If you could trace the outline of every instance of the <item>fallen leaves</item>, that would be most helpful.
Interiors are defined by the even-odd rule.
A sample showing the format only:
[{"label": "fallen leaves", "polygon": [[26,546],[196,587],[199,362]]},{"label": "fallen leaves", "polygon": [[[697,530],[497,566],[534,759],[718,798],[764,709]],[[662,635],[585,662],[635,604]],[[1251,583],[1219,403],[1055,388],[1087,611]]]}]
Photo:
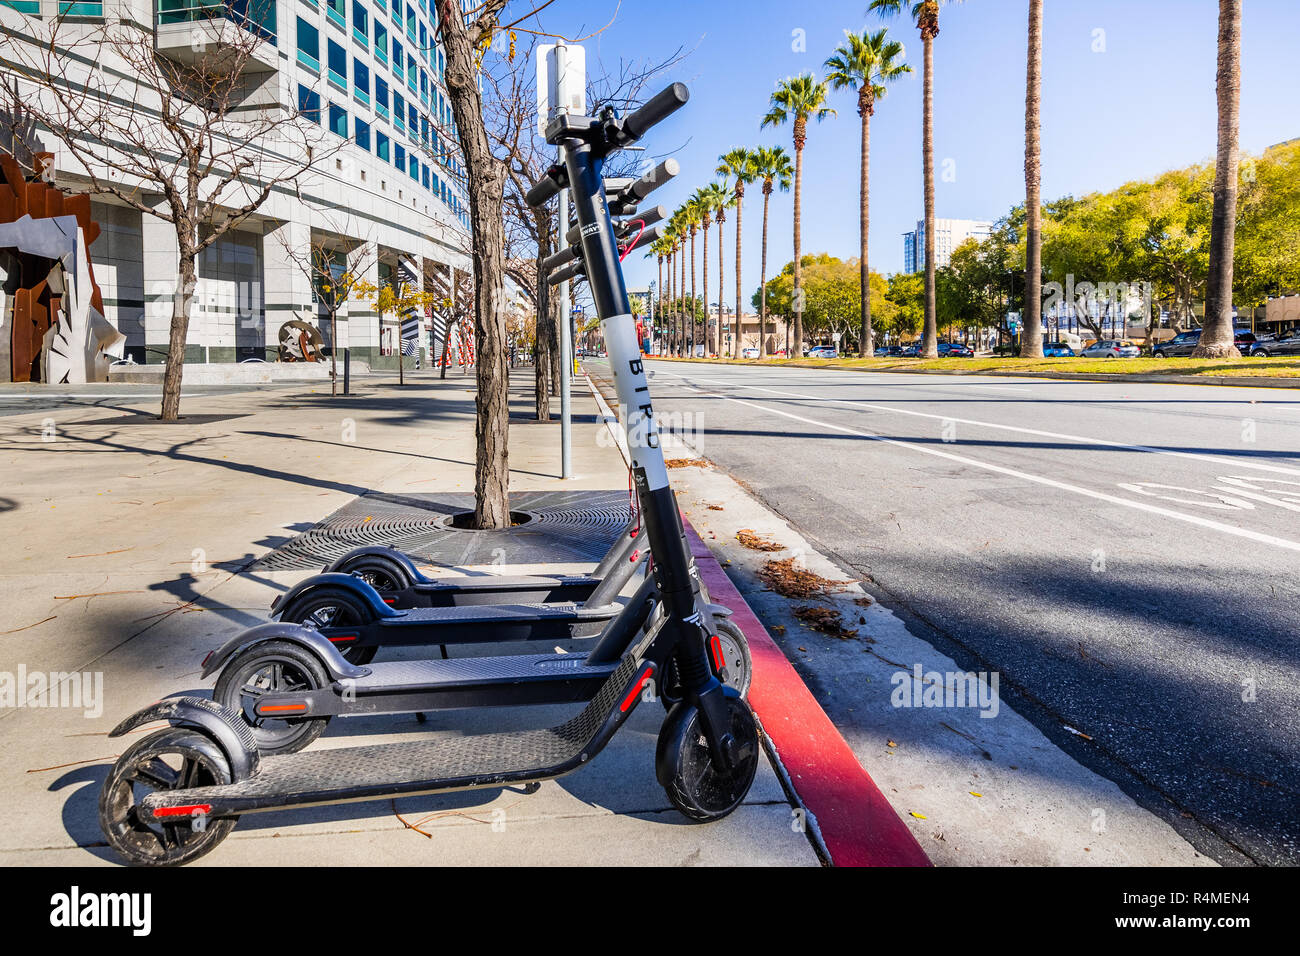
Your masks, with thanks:
[{"label": "fallen leaves", "polygon": [[909,814],[916,819],[925,820],[929,818],[925,815],[916,811],[909,811]]},{"label": "fallen leaves", "polygon": [[669,469],[673,469],[689,467],[706,467],[705,463],[702,459],[679,458],[665,460],[665,467]]},{"label": "fallen leaves", "polygon": [[721,511],[725,510],[723,506],[714,504],[707,505],[708,510],[715,511]]},{"label": "fallen leaves", "polygon": [[849,639],[857,636],[858,632],[854,629],[846,628],[843,624],[841,614],[832,608],[823,606],[800,606],[793,609],[794,615],[806,626],[814,630],[843,639]]},{"label": "fallen leaves", "polygon": [[755,533],[752,529],[739,529],[735,536],[742,546],[750,550],[765,552],[771,552],[783,550],[783,546]]},{"label": "fallen leaves", "polygon": [[808,598],[840,591],[850,582],[835,582],[821,576],[797,564],[795,557],[781,560],[768,560],[757,573],[758,578],[772,590],[783,596],[791,598]]}]

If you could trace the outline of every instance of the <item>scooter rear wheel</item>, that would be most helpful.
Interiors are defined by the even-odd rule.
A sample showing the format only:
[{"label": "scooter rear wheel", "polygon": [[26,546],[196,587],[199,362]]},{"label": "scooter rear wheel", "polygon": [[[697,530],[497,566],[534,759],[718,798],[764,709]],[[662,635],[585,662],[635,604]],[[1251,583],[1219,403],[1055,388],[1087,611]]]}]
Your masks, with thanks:
[{"label": "scooter rear wheel", "polygon": [[110,845],[132,865],[175,865],[189,862],[211,851],[233,830],[238,818],[179,818],[167,823],[141,820],[138,811],[140,801],[147,792],[225,784],[231,782],[230,764],[221,748],[203,732],[187,727],[173,727],[155,732],[137,742],[118,758],[104,783],[99,802],[100,825]]},{"label": "scooter rear wheel", "polygon": [[329,685],[328,676],[316,656],[299,645],[286,641],[270,641],[252,646],[226,665],[219,677],[214,690],[214,700],[241,716],[248,724],[260,754],[292,753],[302,750],[317,738],[326,728],[329,717],[277,719],[258,717],[254,711],[257,700],[266,694],[320,689]]},{"label": "scooter rear wheel", "polygon": [[714,761],[703,731],[699,710],[694,706],[683,702],[673,708],[660,731],[656,756],[656,774],[671,803],[688,818],[697,821],[708,821],[722,818],[736,809],[748,793],[756,774],[760,753],[757,723],[747,703],[739,698],[728,696],[729,731],[736,740],[736,760],[731,768],[720,767]]},{"label": "scooter rear wheel", "polygon": [[346,562],[337,569],[340,572],[356,575],[369,584],[382,595],[392,595],[411,587],[412,583],[403,567],[397,562],[378,555],[366,554]]},{"label": "scooter rear wheel", "polygon": [[[371,616],[361,603],[345,590],[336,586],[323,586],[314,588],[285,607],[280,613],[280,620],[316,628],[331,627],[361,627],[370,622]],[[378,649],[372,645],[357,645],[339,644],[335,647],[349,663],[362,667],[372,661]]]}]

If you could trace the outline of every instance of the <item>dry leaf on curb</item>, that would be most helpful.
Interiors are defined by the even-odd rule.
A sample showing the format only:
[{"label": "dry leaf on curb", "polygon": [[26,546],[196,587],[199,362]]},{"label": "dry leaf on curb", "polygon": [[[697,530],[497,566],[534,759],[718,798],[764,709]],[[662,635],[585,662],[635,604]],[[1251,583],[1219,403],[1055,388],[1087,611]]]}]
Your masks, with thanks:
[{"label": "dry leaf on curb", "polygon": [[783,636],[786,632],[786,627],[783,625],[775,625],[771,627],[771,631],[779,636]]},{"label": "dry leaf on curb", "polygon": [[814,630],[843,639],[848,639],[857,636],[857,630],[844,627],[840,613],[832,608],[819,606],[801,606],[794,608],[794,615],[806,626]]},{"label": "dry leaf on curb", "polygon": [[757,573],[760,580],[770,588],[783,596],[793,598],[806,598],[842,591],[851,581],[831,581],[797,564],[795,557],[784,559],[767,561]]},{"label": "dry leaf on curb", "polygon": [[747,549],[763,552],[782,551],[784,547],[764,537],[756,534],[752,529],[740,529],[736,535],[738,541]]},{"label": "dry leaf on curb", "polygon": [[915,818],[924,820],[929,818],[925,815],[915,811],[909,811],[910,815]]},{"label": "dry leaf on curb", "polygon": [[898,746],[896,742],[892,740],[888,740],[890,741],[887,741],[887,746],[892,748]]}]

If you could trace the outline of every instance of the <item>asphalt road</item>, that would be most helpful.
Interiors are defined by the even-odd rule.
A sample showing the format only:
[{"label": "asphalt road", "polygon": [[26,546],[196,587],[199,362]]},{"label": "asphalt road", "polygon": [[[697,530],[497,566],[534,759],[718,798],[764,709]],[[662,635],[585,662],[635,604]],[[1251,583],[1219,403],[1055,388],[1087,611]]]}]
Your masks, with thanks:
[{"label": "asphalt road", "polygon": [[998,670],[1005,702],[1033,721],[1048,737],[1170,822],[1199,849],[1224,863],[1300,864],[1300,391],[891,374],[651,362],[655,406],[700,452],[735,476],[906,620],[911,628],[969,670]]}]

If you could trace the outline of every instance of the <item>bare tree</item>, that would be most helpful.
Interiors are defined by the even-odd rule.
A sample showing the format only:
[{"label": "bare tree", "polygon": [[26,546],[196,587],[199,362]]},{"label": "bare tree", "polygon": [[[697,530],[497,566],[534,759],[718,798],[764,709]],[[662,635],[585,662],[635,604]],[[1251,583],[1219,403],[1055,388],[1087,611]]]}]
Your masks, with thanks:
[{"label": "bare tree", "polygon": [[178,419],[184,356],[197,279],[197,258],[204,250],[257,211],[276,190],[289,186],[345,142],[324,146],[324,131],[291,104],[279,103],[275,74],[257,66],[273,47],[261,25],[269,0],[254,0],[243,13],[227,7],[224,17],[195,21],[175,50],[156,50],[154,31],[124,19],[110,18],[99,24],[69,26],[64,16],[46,22],[31,18],[32,41],[7,44],[6,52],[25,111],[41,130],[58,139],[85,175],[92,193],[112,195],[131,208],[174,225],[179,259],[172,308],[160,418]]}]

